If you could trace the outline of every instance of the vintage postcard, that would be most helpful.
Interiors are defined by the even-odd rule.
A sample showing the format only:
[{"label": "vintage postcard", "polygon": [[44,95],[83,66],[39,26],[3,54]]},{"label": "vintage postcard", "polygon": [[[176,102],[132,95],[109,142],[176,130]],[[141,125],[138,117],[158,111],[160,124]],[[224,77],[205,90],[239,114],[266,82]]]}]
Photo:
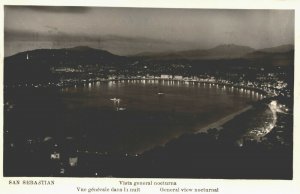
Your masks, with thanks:
[{"label": "vintage postcard", "polygon": [[233,0],[223,4],[202,3],[176,1],[175,5],[161,1],[152,3],[126,1],[94,3],[92,1],[78,4],[71,2],[34,2],[12,3],[8,1],[2,5],[3,16],[2,87],[3,111],[2,168],[1,189],[6,193],[62,192],[71,193],[283,193],[297,193],[297,169],[294,164],[297,159],[297,131],[297,64],[297,9],[294,1],[272,1],[274,6],[262,4],[235,5]]}]

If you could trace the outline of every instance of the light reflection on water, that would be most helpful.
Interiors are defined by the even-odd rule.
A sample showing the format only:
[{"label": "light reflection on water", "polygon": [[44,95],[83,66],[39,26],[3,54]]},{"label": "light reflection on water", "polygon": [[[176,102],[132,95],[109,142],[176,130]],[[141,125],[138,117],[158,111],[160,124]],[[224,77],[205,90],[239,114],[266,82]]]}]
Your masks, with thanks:
[{"label": "light reflection on water", "polygon": [[[86,91],[95,96],[99,96],[99,99],[108,100],[103,98],[116,97],[121,97],[125,95],[124,99],[121,99],[126,101],[126,98],[139,98],[139,96],[143,96],[148,95],[148,100],[152,101],[151,96],[156,95],[160,92],[166,93],[164,99],[166,105],[166,97],[170,101],[174,100],[178,100],[178,96],[184,99],[189,99],[194,103],[201,101],[213,101],[214,104],[218,104],[220,101],[226,104],[229,104],[223,100],[229,98],[229,102],[234,103],[233,99],[237,100],[237,107],[242,107],[239,106],[239,102],[247,103],[253,101],[261,100],[264,96],[258,92],[253,90],[217,84],[192,82],[187,81],[169,80],[122,80],[120,81],[115,81],[99,82],[101,81],[86,84],[82,87],[66,88],[61,90],[64,93],[82,93],[82,97]],[[200,99],[195,99],[194,97],[198,93],[203,93],[203,95],[199,95]],[[98,106],[101,105],[101,100],[94,105]],[[187,96],[183,93],[188,91]],[[145,88],[145,87],[149,88],[141,90],[141,88]],[[221,95],[217,99],[216,95]],[[135,87],[138,90],[133,91]],[[188,93],[193,95],[189,97]],[[197,87],[197,91],[193,90]],[[183,92],[181,95],[180,92]]]},{"label": "light reflection on water", "polygon": [[[106,139],[119,139],[111,145],[111,142],[104,146],[109,150],[119,150],[135,153],[139,153],[157,145],[164,144],[174,138],[188,132],[193,132],[198,129],[244,108],[251,102],[261,99],[262,97],[258,92],[224,85],[171,80],[123,80],[119,81],[97,82],[62,90],[62,95],[63,101],[72,115],[72,110],[83,110],[92,109],[98,112],[105,115],[105,111],[116,111],[107,119],[102,121],[100,116],[97,120],[104,125],[94,127],[99,127],[98,135],[105,136]],[[114,129],[115,125],[109,126],[110,121],[117,123],[119,128]],[[105,130],[119,131],[114,134]]]}]

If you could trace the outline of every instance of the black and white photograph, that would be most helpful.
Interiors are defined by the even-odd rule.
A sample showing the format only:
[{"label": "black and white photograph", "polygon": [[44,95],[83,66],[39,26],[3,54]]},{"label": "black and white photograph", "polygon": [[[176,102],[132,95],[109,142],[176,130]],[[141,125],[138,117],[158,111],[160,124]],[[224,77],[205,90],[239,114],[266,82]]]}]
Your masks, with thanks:
[{"label": "black and white photograph", "polygon": [[293,180],[294,112],[294,77],[295,9],[245,9],[183,8],[73,6],[28,5],[4,5],[3,107],[3,177],[58,177],[169,178],[192,179],[240,179]]}]

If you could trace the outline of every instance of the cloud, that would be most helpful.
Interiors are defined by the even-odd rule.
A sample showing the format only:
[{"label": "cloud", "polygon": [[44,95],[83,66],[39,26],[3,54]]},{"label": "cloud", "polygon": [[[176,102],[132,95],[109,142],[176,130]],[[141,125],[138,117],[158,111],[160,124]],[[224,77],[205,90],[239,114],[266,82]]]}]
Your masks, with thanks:
[{"label": "cloud", "polygon": [[53,30],[52,31],[48,31],[48,33],[34,32],[27,31],[11,30],[5,30],[4,33],[4,37],[5,41],[55,41],[96,41],[100,38],[98,37],[92,37],[81,35],[72,34],[67,34],[56,29],[56,28],[52,28],[46,27]]},{"label": "cloud", "polygon": [[[263,48],[281,45],[282,44],[290,44],[294,42],[294,11],[288,10],[231,10],[191,9],[121,8],[99,7],[65,7],[43,6],[6,6],[4,12],[5,45],[9,45],[11,41],[16,42],[20,42],[26,46],[31,42],[41,48],[39,42],[47,42],[52,45],[82,45],[86,43],[100,47],[108,47],[120,52],[136,51],[140,52],[146,50],[153,51],[165,49],[166,50],[205,49],[214,47],[220,44],[229,44],[246,45],[255,48]],[[10,50],[17,49],[20,45],[13,43]]]},{"label": "cloud", "polygon": [[6,30],[4,31],[4,35],[5,41],[79,41],[77,42],[81,41],[114,42],[122,42],[141,43],[148,44],[146,43],[157,44],[155,43],[164,44],[171,44],[168,41],[151,38],[137,36],[133,37],[121,36],[115,35],[95,36],[80,34],[67,34],[58,30],[56,27],[48,26],[44,26],[49,29],[48,33],[40,33],[27,31],[11,30]]},{"label": "cloud", "polygon": [[110,41],[127,42],[131,42],[148,43],[160,43],[170,44],[170,42],[163,40],[152,38],[143,37],[139,36],[129,37],[123,36],[111,35],[108,35],[101,37],[101,40],[104,41]]},{"label": "cloud", "polygon": [[91,8],[87,7],[69,6],[63,6],[65,7],[57,6],[22,6],[6,5],[5,8],[7,10],[30,10],[38,12],[51,13],[56,13],[58,14],[63,13],[61,14],[69,13],[74,14],[85,13],[89,12]]}]

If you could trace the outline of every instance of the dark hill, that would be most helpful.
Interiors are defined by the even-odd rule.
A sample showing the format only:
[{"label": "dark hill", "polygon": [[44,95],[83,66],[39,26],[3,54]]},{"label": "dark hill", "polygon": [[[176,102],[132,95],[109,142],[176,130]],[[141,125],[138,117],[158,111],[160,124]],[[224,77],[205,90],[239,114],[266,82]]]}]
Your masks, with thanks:
[{"label": "dark hill", "polygon": [[80,46],[82,47],[78,47],[63,49],[40,49],[19,53],[15,55],[8,57],[4,58],[4,66],[5,76],[4,78],[6,82],[15,82],[16,80],[21,83],[27,81],[31,83],[36,81],[37,82],[53,80],[53,76],[51,73],[51,68],[56,67],[69,67],[74,68],[86,66],[119,66],[127,62],[129,58],[115,55],[103,50],[95,49],[88,47],[84,47]]},{"label": "dark hill", "polygon": [[[121,61],[127,58],[115,55],[103,50],[95,49],[88,47],[84,47],[80,46],[82,47],[78,47],[63,49],[41,49],[19,53],[15,55],[5,58],[5,65],[11,65],[11,64],[15,65],[20,64],[18,65],[27,64],[46,63],[51,66],[60,66],[62,65],[67,66],[71,66],[95,64],[113,64]],[[28,60],[27,58],[28,55]]]}]

